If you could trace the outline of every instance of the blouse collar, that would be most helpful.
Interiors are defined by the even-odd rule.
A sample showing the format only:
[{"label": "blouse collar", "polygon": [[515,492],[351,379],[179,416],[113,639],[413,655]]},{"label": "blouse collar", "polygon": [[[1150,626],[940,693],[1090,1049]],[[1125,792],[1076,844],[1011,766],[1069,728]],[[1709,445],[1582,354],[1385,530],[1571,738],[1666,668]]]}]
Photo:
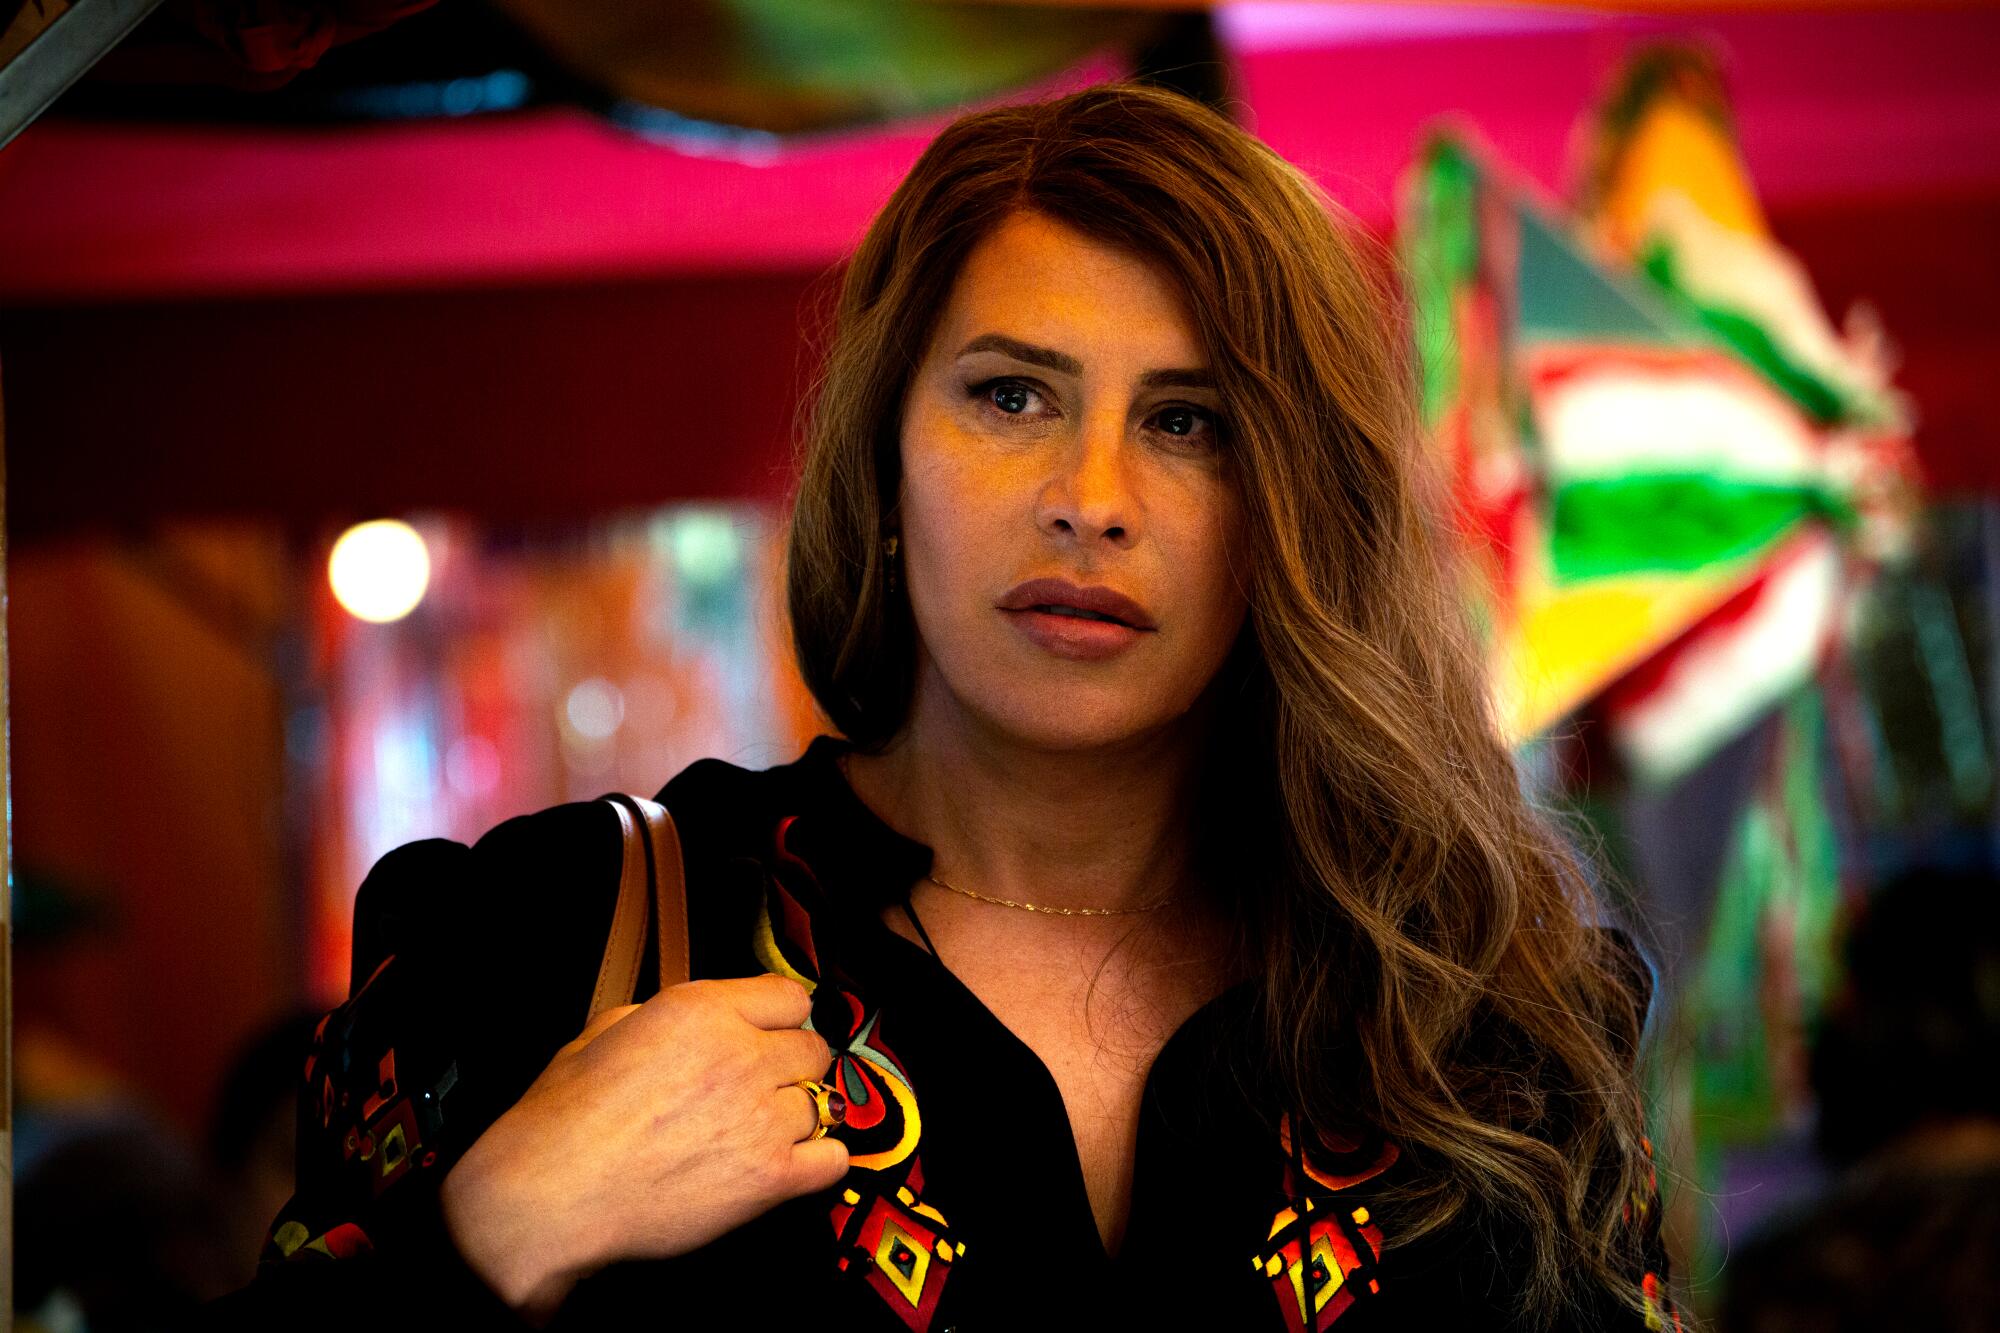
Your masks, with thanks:
[{"label": "blouse collar", "polygon": [[911,888],[932,870],[933,852],[929,846],[895,830],[860,799],[848,782],[838,760],[856,747],[844,738],[823,735],[813,740],[799,760],[790,766],[794,786],[791,803],[798,817],[786,836],[787,846],[810,865],[823,886],[833,898],[864,905],[873,910],[907,902]]}]

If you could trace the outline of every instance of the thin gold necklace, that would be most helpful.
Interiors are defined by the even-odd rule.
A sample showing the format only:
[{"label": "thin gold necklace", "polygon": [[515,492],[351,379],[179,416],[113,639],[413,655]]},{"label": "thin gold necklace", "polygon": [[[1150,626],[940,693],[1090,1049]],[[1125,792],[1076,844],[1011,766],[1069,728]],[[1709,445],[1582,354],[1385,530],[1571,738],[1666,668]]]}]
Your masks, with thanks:
[{"label": "thin gold necklace", "polygon": [[1026,911],[1070,917],[1082,916],[1099,917],[1139,914],[1155,910],[1173,900],[1175,894],[1169,894],[1151,903],[1136,907],[1117,909],[1051,907],[990,896],[956,886],[928,874],[925,879],[941,888],[977,901]]}]

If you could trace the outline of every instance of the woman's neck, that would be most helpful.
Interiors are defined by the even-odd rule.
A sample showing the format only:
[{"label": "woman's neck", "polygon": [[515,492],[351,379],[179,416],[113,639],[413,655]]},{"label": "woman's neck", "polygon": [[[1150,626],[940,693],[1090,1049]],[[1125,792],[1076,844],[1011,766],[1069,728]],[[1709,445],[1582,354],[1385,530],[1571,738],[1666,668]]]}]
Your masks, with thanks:
[{"label": "woman's neck", "polygon": [[927,706],[921,689],[908,726],[893,744],[879,755],[847,755],[845,771],[858,796],[893,826],[933,847],[935,877],[982,894],[1052,907],[1139,908],[1181,890],[1189,880],[1192,860],[1191,813],[1195,742],[1193,726],[1093,749],[1052,751],[1021,744],[976,723],[960,710]]}]

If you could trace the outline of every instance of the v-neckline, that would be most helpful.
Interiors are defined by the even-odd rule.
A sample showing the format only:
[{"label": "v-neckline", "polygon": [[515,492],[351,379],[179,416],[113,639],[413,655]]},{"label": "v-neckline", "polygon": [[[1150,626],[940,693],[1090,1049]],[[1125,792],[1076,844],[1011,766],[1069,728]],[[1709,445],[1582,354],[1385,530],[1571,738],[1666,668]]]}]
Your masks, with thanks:
[{"label": "v-neckline", "polygon": [[[919,968],[931,968],[948,996],[1015,1053],[1046,1101],[1061,1118],[1066,1160],[1062,1173],[1073,1201],[1086,1218],[1094,1253],[1113,1268],[1128,1248],[1122,1241],[1117,1254],[1110,1252],[1097,1225],[1075,1131],[1060,1084],[1039,1053],[1015,1031],[933,950],[897,932],[881,916],[892,907],[910,912],[910,890],[932,869],[932,848],[888,824],[854,790],[837,760],[852,745],[842,739],[823,736],[812,742],[801,761],[806,775],[823,786],[840,818],[854,822],[827,846],[875,862],[866,870],[841,855],[815,870],[829,894],[829,906],[864,927],[845,935],[850,944],[899,951]],[[1140,1091],[1142,1130],[1147,1107],[1155,1104],[1154,1076],[1168,1053],[1254,984],[1254,977],[1231,983],[1194,1010],[1163,1041],[1147,1067]],[[1135,1143],[1132,1198],[1138,1195],[1138,1162]],[[1125,1237],[1130,1238],[1132,1201],[1128,1198]]]},{"label": "v-neckline", "polygon": [[[1004,1021],[941,957],[900,933],[876,916],[871,921],[878,934],[870,942],[902,952],[919,967],[930,968],[946,993],[1012,1050],[1041,1090],[1041,1097],[1061,1116],[1062,1136],[1067,1150],[1063,1173],[1069,1191],[1088,1219],[1088,1232],[1096,1243],[1095,1254],[1106,1266],[1117,1267],[1131,1232],[1131,1208],[1137,1193],[1138,1148],[1135,1139],[1133,1183],[1118,1253],[1113,1253],[1105,1244],[1090,1197],[1074,1124],[1060,1084],[1039,1053]],[[1253,983],[1250,979],[1233,983],[1201,1004],[1166,1037],[1149,1062],[1139,1090],[1141,1123],[1156,1094],[1153,1078],[1170,1051]]]}]

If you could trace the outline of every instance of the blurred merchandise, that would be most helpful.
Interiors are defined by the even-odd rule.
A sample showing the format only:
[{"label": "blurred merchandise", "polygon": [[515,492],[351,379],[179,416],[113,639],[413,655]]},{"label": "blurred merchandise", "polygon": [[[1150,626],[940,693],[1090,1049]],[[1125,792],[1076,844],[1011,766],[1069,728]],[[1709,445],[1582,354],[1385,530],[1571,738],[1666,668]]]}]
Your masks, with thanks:
[{"label": "blurred merchandise", "polygon": [[1870,834],[1869,870],[1887,876],[1909,863],[1971,865],[1993,859],[1995,801],[1994,634],[2000,627],[2000,503],[1959,499],[1929,506],[1914,536],[1912,557],[1874,581],[1852,611],[1847,671],[1830,679],[1836,721],[1844,725],[1843,758]]},{"label": "blurred merchandise", "polygon": [[433,561],[429,591],[408,617],[377,625],[347,614],[323,581],[311,623],[310,674],[286,724],[294,781],[311,793],[312,993],[331,1003],[345,992],[353,893],[376,858],[401,843],[430,836],[472,841],[505,818],[564,801],[590,799],[616,789],[650,796],[684,765],[709,754],[756,767],[790,760],[818,728],[812,704],[795,675],[776,597],[781,547],[774,518],[758,508],[687,505],[529,536],[507,536],[467,519],[431,518],[417,524]]}]

